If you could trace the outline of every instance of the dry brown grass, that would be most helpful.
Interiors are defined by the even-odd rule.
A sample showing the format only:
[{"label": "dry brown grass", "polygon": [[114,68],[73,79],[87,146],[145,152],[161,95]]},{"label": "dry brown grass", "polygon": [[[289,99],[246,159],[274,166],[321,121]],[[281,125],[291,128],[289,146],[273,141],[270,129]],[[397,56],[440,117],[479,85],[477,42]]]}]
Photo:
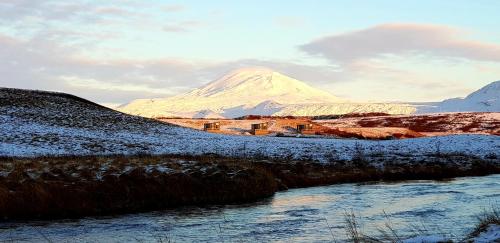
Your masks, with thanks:
[{"label": "dry brown grass", "polygon": [[[80,217],[81,216],[143,211],[186,205],[225,204],[246,202],[273,195],[278,188],[273,176],[259,168],[254,168],[227,161],[219,161],[213,158],[197,161],[186,161],[176,158],[158,156],[118,157],[109,156],[101,157],[87,156],[89,157],[65,157],[26,159],[16,159],[2,163],[9,173],[7,177],[0,177],[0,216],[6,218]],[[149,170],[151,164],[169,168],[168,173],[157,168]],[[9,170],[5,165],[11,163]],[[127,166],[132,168],[124,171]]]},{"label": "dry brown grass", "polygon": [[472,238],[478,236],[480,233],[485,232],[490,225],[500,225],[500,209],[498,205],[496,206],[492,206],[492,208],[488,210],[483,210],[485,211],[481,214],[477,216],[477,222],[475,227],[473,231],[470,233],[468,238]]},{"label": "dry brown grass", "polygon": [[[351,210],[344,213],[344,227],[348,242],[359,243],[371,243],[394,242],[394,243],[401,242],[410,236],[403,237],[403,232],[395,230],[395,228],[392,223],[390,217],[384,213],[385,219],[384,225],[378,228],[379,235],[368,235],[363,231],[363,227],[360,222],[361,217]],[[473,242],[473,238],[479,236],[482,232],[486,232],[490,225],[500,225],[500,212],[497,206],[492,206],[491,210],[485,210],[483,214],[479,215],[477,223],[473,231],[467,235],[464,240],[463,238],[457,242]],[[425,225],[419,226],[415,225],[411,225],[409,230],[406,233],[407,236],[409,232],[413,232],[410,237],[423,236],[428,235],[429,229]],[[437,235],[441,235],[443,239],[442,243],[449,243],[453,242],[448,235],[442,232]]]},{"label": "dry brown grass", "polygon": [[[263,158],[227,158],[214,155],[194,156],[145,155],[129,156],[103,156],[16,158],[0,158],[0,218],[37,218],[70,217],[144,211],[188,205],[227,204],[247,202],[270,196],[278,190],[351,182],[412,180],[410,179],[443,179],[461,176],[473,176],[500,173],[500,167],[497,162],[459,154],[448,154],[430,155],[428,161],[412,161],[410,156],[400,163],[391,163],[392,158],[372,157],[360,148],[359,156],[350,161],[333,161],[327,164],[321,164],[308,161],[270,160]],[[382,159],[383,169],[371,166],[372,159]],[[470,166],[459,166],[448,161],[467,161]]]}]

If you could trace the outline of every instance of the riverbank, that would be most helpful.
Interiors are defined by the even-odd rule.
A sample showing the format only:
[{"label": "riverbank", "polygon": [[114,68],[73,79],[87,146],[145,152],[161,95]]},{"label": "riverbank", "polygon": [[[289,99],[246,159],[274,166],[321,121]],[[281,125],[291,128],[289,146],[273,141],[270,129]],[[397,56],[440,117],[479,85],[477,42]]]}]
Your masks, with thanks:
[{"label": "riverbank", "polygon": [[[471,232],[467,233],[466,236],[455,241],[449,233],[441,232],[438,234],[429,234],[429,231],[424,224],[420,226],[414,224],[412,229],[408,231],[414,233],[408,237],[408,233],[399,232],[388,216],[384,215],[386,219],[382,227],[378,227],[378,235],[372,235],[365,233],[359,222],[360,218],[353,212],[345,212],[344,215],[345,224],[344,228],[346,232],[348,242],[364,243],[387,242],[418,243],[450,243],[457,242],[480,243],[500,242],[500,211],[496,206],[494,206],[481,214],[476,216],[477,218],[474,228]],[[334,235],[332,235],[332,240],[336,242]]]},{"label": "riverbank", "polygon": [[[277,192],[273,197],[241,205],[210,206],[204,207],[181,207],[150,212],[96,217],[86,217],[81,219],[1,221],[0,226],[0,239],[10,242],[193,242],[332,242],[348,242],[351,236],[347,235],[346,213],[354,212],[359,228],[359,232],[364,236],[376,239],[385,239],[386,235],[380,234],[379,229],[386,229],[386,223],[391,226],[399,239],[410,239],[419,236],[423,239],[429,239],[433,236],[460,242],[469,238],[479,225],[478,216],[490,215],[491,210],[497,207],[500,174],[487,176],[475,177],[465,177],[442,181],[427,180],[371,183],[350,183],[288,190]],[[484,227],[490,234],[482,234],[482,238],[493,235],[492,226]]]},{"label": "riverbank", "polygon": [[76,218],[89,215],[98,215],[140,212],[186,205],[228,204],[248,202],[273,195],[277,188],[274,178],[265,171],[232,163],[219,163],[215,160],[195,160],[164,156],[136,156],[132,157],[114,156],[106,156],[100,157],[89,156],[85,157],[46,157],[31,159],[5,159],[0,164],[1,169],[0,184],[0,217],[5,218]]},{"label": "riverbank", "polygon": [[414,161],[409,156],[407,162],[403,157],[395,161],[382,156],[376,160],[372,157],[367,158],[360,154],[352,160],[338,160],[328,164],[303,161],[287,161],[211,156],[151,156],[147,155],[135,156],[94,156],[19,158],[0,158],[0,215],[3,219],[76,218],[91,215],[101,215],[140,212],[190,205],[235,204],[249,202],[272,196],[276,191],[294,188],[353,182],[410,180],[419,179],[428,179],[439,180],[453,177],[486,175],[500,173],[500,164],[497,158],[482,158],[460,154],[439,154],[431,155],[420,161]]}]

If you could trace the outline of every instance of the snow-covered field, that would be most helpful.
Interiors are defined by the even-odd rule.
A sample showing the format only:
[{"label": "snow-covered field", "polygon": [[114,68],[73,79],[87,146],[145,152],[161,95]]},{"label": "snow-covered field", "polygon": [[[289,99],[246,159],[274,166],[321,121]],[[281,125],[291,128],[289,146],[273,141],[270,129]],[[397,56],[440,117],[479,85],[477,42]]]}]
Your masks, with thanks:
[{"label": "snow-covered field", "polygon": [[135,154],[139,153],[162,154],[184,154],[197,155],[212,153],[227,156],[262,156],[274,158],[302,159],[325,162],[333,158],[349,160],[362,149],[365,154],[375,153],[390,156],[408,156],[416,158],[437,152],[444,153],[464,153],[482,157],[495,155],[497,157],[500,150],[500,137],[485,135],[456,135],[439,137],[382,141],[371,141],[348,139],[295,138],[237,136],[205,133],[201,131],[169,125],[156,121],[124,114],[84,101],[58,94],[42,92],[32,92],[8,89],[1,89],[0,94],[0,156],[78,155],[117,154]]},{"label": "snow-covered field", "polygon": [[496,242],[500,241],[500,225],[499,225],[492,224],[487,227],[486,231],[481,233],[477,236],[469,240],[473,241],[471,242],[479,243],[483,243]]}]

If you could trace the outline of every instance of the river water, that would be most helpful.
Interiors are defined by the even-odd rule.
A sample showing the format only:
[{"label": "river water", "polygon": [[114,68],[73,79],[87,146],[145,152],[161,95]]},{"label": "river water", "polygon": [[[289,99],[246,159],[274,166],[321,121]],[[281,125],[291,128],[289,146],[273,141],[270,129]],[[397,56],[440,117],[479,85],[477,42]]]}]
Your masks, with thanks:
[{"label": "river water", "polygon": [[355,214],[364,233],[376,236],[386,223],[391,224],[401,237],[411,235],[416,230],[426,230],[428,234],[443,234],[458,240],[473,228],[477,215],[500,204],[500,175],[460,178],[449,181],[411,181],[394,183],[346,184],[299,189],[295,189],[277,193],[274,197],[246,205],[202,208],[188,207],[180,209],[110,217],[88,218],[77,220],[15,222],[0,222],[0,239],[5,241],[48,242],[134,242],[198,242],[202,241],[217,242],[328,242],[345,240],[345,214],[351,212]]}]

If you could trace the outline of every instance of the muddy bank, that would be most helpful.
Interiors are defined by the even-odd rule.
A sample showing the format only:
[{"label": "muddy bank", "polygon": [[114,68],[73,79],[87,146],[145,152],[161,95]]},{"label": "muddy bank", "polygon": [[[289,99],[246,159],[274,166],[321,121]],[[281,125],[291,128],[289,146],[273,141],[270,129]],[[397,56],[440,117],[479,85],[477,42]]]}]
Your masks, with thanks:
[{"label": "muddy bank", "polygon": [[46,157],[26,159],[0,158],[0,215],[3,219],[64,218],[148,211],[189,205],[234,204],[248,202],[271,196],[278,190],[349,182],[388,181],[419,179],[441,179],[465,176],[475,176],[500,173],[500,164],[497,158],[486,159],[457,154],[453,155],[445,155],[439,154],[417,161],[399,157],[396,163],[386,156],[378,159],[359,157],[350,161],[337,161],[326,164],[313,163],[305,161],[274,161],[243,158],[238,159],[208,156],[126,156]]}]

